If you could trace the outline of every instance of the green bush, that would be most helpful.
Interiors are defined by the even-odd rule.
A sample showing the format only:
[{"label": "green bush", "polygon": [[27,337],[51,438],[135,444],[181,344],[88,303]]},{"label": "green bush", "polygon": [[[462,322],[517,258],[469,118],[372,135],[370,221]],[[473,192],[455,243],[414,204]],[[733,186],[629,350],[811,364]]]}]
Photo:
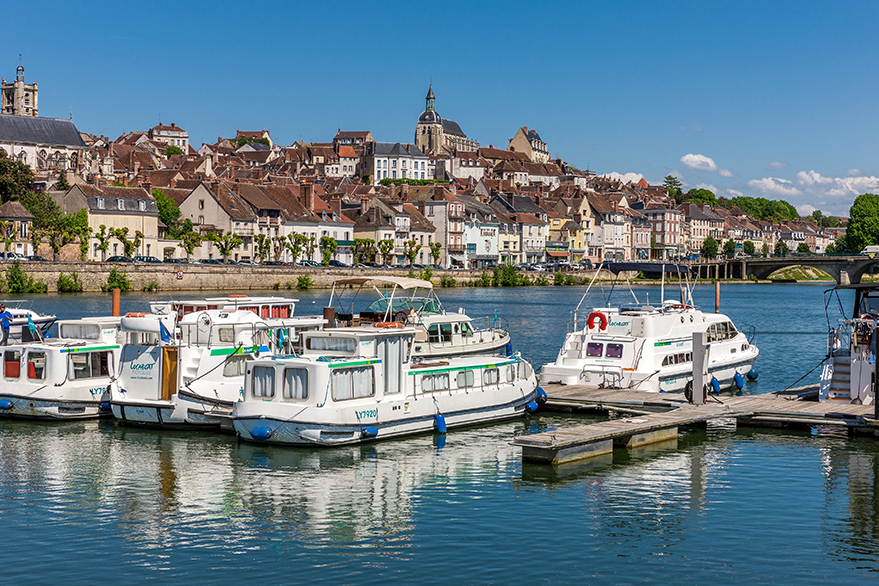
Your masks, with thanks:
[{"label": "green bush", "polygon": [[280,280],[279,282],[275,282],[272,286],[272,289],[275,290],[279,290],[281,285]]},{"label": "green bush", "polygon": [[287,281],[286,280],[285,287],[288,290],[292,290],[293,286],[293,285],[292,281]]},{"label": "green bush", "polygon": [[426,267],[420,271],[419,278],[426,281],[431,281],[433,273],[433,269],[429,267]]},{"label": "green bush", "polygon": [[145,292],[159,291],[159,286],[158,282],[154,281],[153,281],[143,287],[142,290]]},{"label": "green bush", "polygon": [[575,285],[576,283],[576,279],[573,275],[569,274],[565,276],[564,281],[564,285],[569,286]]},{"label": "green bush", "polygon": [[74,271],[68,275],[62,272],[59,275],[57,282],[57,290],[59,293],[78,292],[82,292],[84,289],[83,285],[79,278],[78,274]]},{"label": "green bush", "polygon": [[447,288],[456,287],[456,279],[453,277],[447,275],[443,275],[440,280],[440,287]]},{"label": "green bush", "polygon": [[15,261],[12,265],[8,267],[6,281],[9,293],[42,293],[47,292],[48,288],[46,283],[40,280],[36,280],[22,269],[19,261]]},{"label": "green bush", "polygon": [[311,276],[306,274],[307,275],[299,275],[297,282],[297,288],[301,290],[306,290],[315,285],[314,281]]},{"label": "green bush", "polygon": [[107,283],[101,286],[103,292],[108,292],[118,288],[122,292],[127,292],[131,290],[131,283],[126,272],[115,268],[113,268],[110,272]]},{"label": "green bush", "polygon": [[556,272],[554,276],[554,279],[553,284],[556,286],[561,286],[565,284],[565,275],[561,272]]},{"label": "green bush", "polygon": [[478,286],[488,287],[492,286],[492,273],[484,269],[480,278],[476,282]]},{"label": "green bush", "polygon": [[549,283],[548,279],[546,275],[539,275],[534,282],[534,285],[541,286],[545,286]]}]

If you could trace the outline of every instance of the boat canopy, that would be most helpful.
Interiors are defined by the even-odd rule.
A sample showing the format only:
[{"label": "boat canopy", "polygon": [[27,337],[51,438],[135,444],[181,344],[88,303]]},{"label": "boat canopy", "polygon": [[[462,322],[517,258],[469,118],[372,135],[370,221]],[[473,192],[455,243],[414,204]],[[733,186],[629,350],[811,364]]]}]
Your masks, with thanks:
[{"label": "boat canopy", "polygon": [[690,268],[685,265],[670,263],[636,262],[612,262],[608,263],[604,263],[603,267],[616,275],[625,271],[632,271],[659,274],[663,272],[667,274],[672,274],[685,275],[690,273]]},{"label": "boat canopy", "polygon": [[425,280],[407,277],[387,276],[371,276],[367,277],[353,277],[334,280],[334,286],[339,285],[362,285],[368,283],[372,283],[376,285],[385,284],[398,286],[404,289],[410,289],[419,288],[432,289],[432,283]]}]

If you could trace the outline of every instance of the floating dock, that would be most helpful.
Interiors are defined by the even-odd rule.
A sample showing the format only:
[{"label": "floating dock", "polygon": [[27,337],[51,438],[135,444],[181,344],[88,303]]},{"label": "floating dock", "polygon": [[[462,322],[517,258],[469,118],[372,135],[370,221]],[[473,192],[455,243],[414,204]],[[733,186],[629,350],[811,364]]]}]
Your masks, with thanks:
[{"label": "floating dock", "polygon": [[615,445],[631,448],[677,438],[678,428],[704,423],[713,419],[735,419],[737,424],[778,427],[827,425],[845,427],[857,432],[879,436],[879,421],[874,416],[874,407],[834,401],[820,402],[794,400],[796,396],[776,394],[709,397],[707,403],[698,405],[689,404],[682,394],[667,394],[628,390],[595,389],[580,385],[543,387],[549,397],[545,407],[551,410],[616,412],[626,415],[616,419],[560,430],[516,437],[512,443],[523,448],[523,460],[559,464],[609,453]]}]

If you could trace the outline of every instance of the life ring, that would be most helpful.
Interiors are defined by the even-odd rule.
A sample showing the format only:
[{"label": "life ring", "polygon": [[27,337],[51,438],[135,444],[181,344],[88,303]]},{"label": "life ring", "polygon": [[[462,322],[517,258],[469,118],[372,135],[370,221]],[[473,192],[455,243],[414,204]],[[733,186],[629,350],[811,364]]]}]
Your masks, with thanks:
[{"label": "life ring", "polygon": [[140,318],[147,316],[151,314],[139,312],[137,313],[132,312],[126,314],[125,317]]},{"label": "life ring", "polygon": [[248,296],[244,294],[243,294],[231,294],[227,297],[230,298],[244,298]]},{"label": "life ring", "polygon": [[598,318],[600,324],[599,329],[603,331],[607,329],[608,322],[608,318],[604,313],[600,312],[591,312],[588,318],[587,324],[590,329],[595,327],[595,319]]},{"label": "life ring", "polygon": [[396,329],[404,327],[404,324],[397,322],[376,322],[373,327],[391,329]]}]

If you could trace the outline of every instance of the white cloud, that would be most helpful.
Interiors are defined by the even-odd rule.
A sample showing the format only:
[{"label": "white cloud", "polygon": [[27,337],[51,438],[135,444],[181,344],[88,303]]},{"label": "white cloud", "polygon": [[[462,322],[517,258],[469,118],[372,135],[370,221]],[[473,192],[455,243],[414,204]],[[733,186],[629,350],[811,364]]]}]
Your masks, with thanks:
[{"label": "white cloud", "polygon": [[766,195],[784,198],[803,195],[803,192],[796,188],[791,181],[779,178],[769,177],[757,180],[751,180],[747,183],[749,187]]},{"label": "white cloud", "polygon": [[861,171],[859,169],[853,168],[849,169],[845,172],[850,176],[858,176],[862,175]]},{"label": "white cloud", "polygon": [[743,192],[733,189],[727,189],[726,192],[730,197],[740,197],[744,195]]},{"label": "white cloud", "polygon": [[714,161],[709,157],[699,154],[688,154],[681,157],[680,161],[687,167],[697,170],[704,171],[715,172],[719,169]]},{"label": "white cloud", "polygon": [[716,194],[718,193],[718,188],[711,184],[701,183],[695,186],[696,189],[706,189]]},{"label": "white cloud", "polygon": [[769,163],[769,166],[773,168],[778,169],[786,168],[788,165],[787,163],[779,161],[773,161]]},{"label": "white cloud", "polygon": [[616,172],[612,172],[604,176],[625,182],[631,182],[636,183],[642,179],[644,175],[637,173],[632,173],[632,172],[621,174]]},{"label": "white cloud", "polygon": [[728,178],[733,176],[733,174],[730,170],[721,168],[718,172],[723,177],[724,177]]},{"label": "white cloud", "polygon": [[817,208],[809,204],[803,204],[795,207],[800,216],[808,216],[812,214]]},{"label": "white cloud", "polygon": [[804,187],[805,191],[813,195],[834,198],[844,198],[852,200],[860,194],[879,191],[879,177],[871,176],[825,177],[811,169],[809,172],[797,172],[797,182]]}]

